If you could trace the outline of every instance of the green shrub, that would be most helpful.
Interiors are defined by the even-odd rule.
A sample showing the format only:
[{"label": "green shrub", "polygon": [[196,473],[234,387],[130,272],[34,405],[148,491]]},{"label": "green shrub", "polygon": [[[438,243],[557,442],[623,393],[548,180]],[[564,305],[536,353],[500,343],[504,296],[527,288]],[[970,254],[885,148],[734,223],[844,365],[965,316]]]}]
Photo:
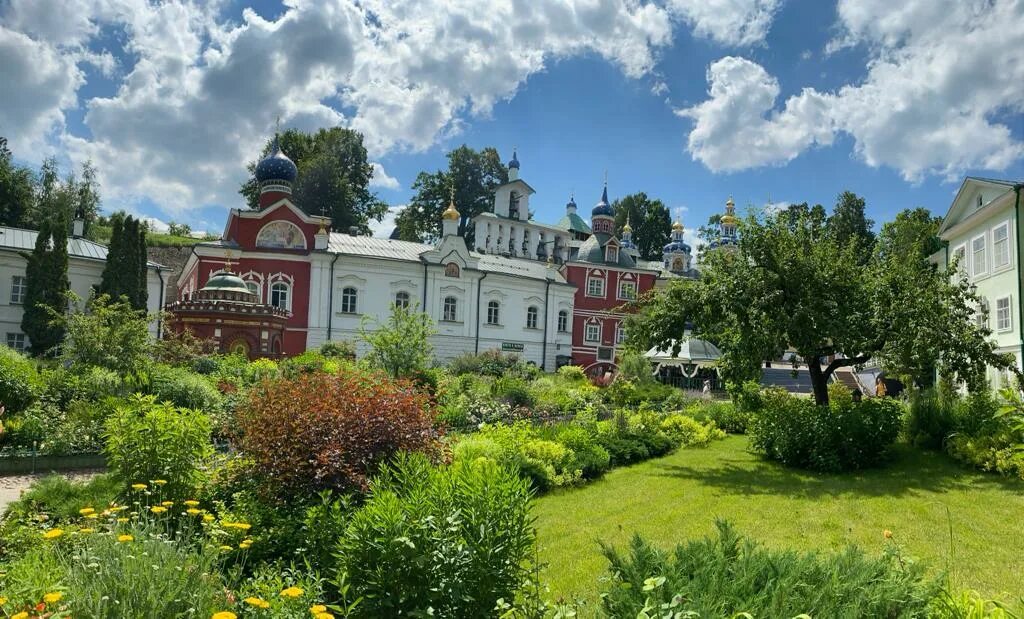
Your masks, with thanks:
[{"label": "green shrub", "polygon": [[935,390],[930,389],[922,391],[911,390],[909,398],[909,404],[906,422],[906,433],[908,441],[915,445],[932,449],[942,449],[948,437],[956,431],[956,415],[952,409]]},{"label": "green shrub", "polygon": [[212,451],[210,440],[211,431],[209,418],[201,412],[190,409],[179,409],[168,403],[157,403],[153,396],[133,396],[117,406],[114,413],[107,419],[104,437],[108,465],[126,484],[147,483],[159,479],[168,481],[162,491],[165,496],[186,498],[201,481],[200,468]]},{"label": "green shrub", "polygon": [[[280,373],[287,378],[295,378],[301,375],[321,372],[331,374],[337,373],[341,369],[343,361],[337,358],[327,358],[317,351],[307,351],[295,356],[287,358],[279,364]],[[262,376],[252,378],[253,382],[261,380]]]},{"label": "green shrub", "polygon": [[529,578],[527,561],[534,547],[534,531],[529,511],[529,489],[514,472],[487,460],[457,461],[450,467],[434,467],[421,456],[402,456],[372,482],[366,504],[356,513],[339,543],[337,569],[362,599],[352,616],[361,617],[433,616],[446,617],[491,617],[498,599],[512,600]]},{"label": "green shrub", "polygon": [[870,617],[907,618],[924,617],[929,603],[939,587],[926,578],[924,566],[902,558],[891,548],[879,558],[873,558],[852,547],[836,555],[823,555],[764,549],[738,535],[727,523],[719,521],[717,536],[678,545],[672,553],[660,552],[639,536],[634,537],[627,554],[603,544],[604,555],[609,561],[609,583],[602,595],[603,609],[608,617],[628,619],[645,616],[684,617],[733,617],[740,613],[755,617]]},{"label": "green shrub", "polygon": [[730,434],[745,434],[752,413],[742,411],[733,402],[717,401],[709,401],[697,400],[688,405],[683,412],[699,421],[713,421],[717,427]]},{"label": "green shrub", "polygon": [[355,347],[353,343],[346,341],[329,341],[320,346],[319,353],[326,358],[339,358],[349,360],[355,360],[356,356]]},{"label": "green shrub", "polygon": [[512,425],[483,425],[478,433],[462,439],[454,449],[455,461],[464,461],[486,456],[504,467],[518,471],[525,478],[529,479],[535,489],[542,491],[558,486],[569,485],[579,480],[582,474],[580,469],[576,467],[576,458],[573,451],[561,443],[540,438],[536,430],[525,422],[518,422]]},{"label": "green shrub", "polygon": [[878,465],[899,434],[903,412],[902,406],[894,400],[885,398],[874,398],[855,403],[850,399],[838,397],[828,406],[818,406],[811,400],[792,396],[780,389],[769,389],[762,392],[762,409],[752,416],[748,432],[751,437],[751,445],[769,457],[789,466],[825,471],[839,471],[863,468]]},{"label": "green shrub", "polygon": [[951,436],[946,445],[947,452],[954,458],[971,466],[981,470],[1024,479],[1024,450],[1019,442],[1015,441],[1013,436],[1005,432],[998,432],[989,434],[976,436],[964,434],[955,434]]},{"label": "green shrub", "polygon": [[514,377],[499,377],[492,383],[491,390],[493,397],[498,398],[506,402],[513,407],[531,408],[535,403],[535,399],[529,387],[524,380]]},{"label": "green shrub", "polygon": [[739,384],[731,383],[727,384],[727,390],[737,410],[741,412],[754,413],[760,410],[763,406],[761,385],[756,381],[747,381]]},{"label": "green shrub", "polygon": [[598,443],[597,435],[583,427],[577,426],[566,426],[560,430],[557,436],[557,441],[572,451],[574,460],[570,468],[579,470],[584,478],[591,479],[598,477],[610,468],[611,462],[611,457],[608,451]]},{"label": "green shrub", "polygon": [[24,410],[36,400],[42,385],[38,374],[31,360],[10,348],[6,346],[0,346],[0,404],[6,407],[6,414],[10,415]]},{"label": "green shrub", "polygon": [[215,356],[202,356],[195,359],[192,364],[193,371],[199,374],[210,375],[218,373],[221,367],[220,359]]},{"label": "green shrub", "polygon": [[725,433],[716,427],[714,422],[702,423],[690,417],[680,414],[670,414],[662,419],[659,426],[661,431],[667,435],[678,445],[683,447],[696,446],[705,447],[713,440],[724,438]]},{"label": "green shrub", "polygon": [[616,433],[599,433],[598,438],[599,444],[609,453],[612,466],[621,466],[648,459],[652,456],[645,442],[635,437],[627,435],[620,435]]},{"label": "green shrub", "polygon": [[559,377],[567,381],[575,383],[589,383],[587,377],[583,368],[575,365],[566,365],[559,368],[557,371]]},{"label": "green shrub", "polygon": [[496,350],[489,350],[476,355],[468,353],[459,356],[449,362],[448,369],[453,375],[476,374],[494,377],[510,376],[528,380],[534,378],[540,372],[537,368],[522,361],[516,354],[504,354]]},{"label": "green shrub", "polygon": [[51,474],[34,482],[21,496],[18,500],[8,506],[8,516],[27,518],[39,513],[47,513],[51,519],[59,521],[68,521],[79,518],[79,510],[85,507],[109,505],[123,488],[119,478],[110,474],[99,474],[85,481],[73,481],[62,475]]},{"label": "green shrub", "polygon": [[150,391],[160,401],[168,402],[180,408],[187,408],[209,412],[213,412],[220,408],[222,401],[221,393],[204,377],[182,368],[164,365],[155,365],[152,370]]}]

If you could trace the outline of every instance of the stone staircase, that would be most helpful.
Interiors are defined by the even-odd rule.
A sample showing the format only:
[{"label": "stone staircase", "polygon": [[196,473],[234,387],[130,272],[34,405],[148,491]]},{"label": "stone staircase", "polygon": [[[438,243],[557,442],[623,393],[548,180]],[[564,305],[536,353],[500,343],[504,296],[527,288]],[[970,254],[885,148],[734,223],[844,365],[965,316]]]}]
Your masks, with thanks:
[{"label": "stone staircase", "polygon": [[867,395],[869,395],[861,384],[852,368],[844,367],[836,370],[833,374],[833,380],[842,384],[851,390],[859,390]]}]

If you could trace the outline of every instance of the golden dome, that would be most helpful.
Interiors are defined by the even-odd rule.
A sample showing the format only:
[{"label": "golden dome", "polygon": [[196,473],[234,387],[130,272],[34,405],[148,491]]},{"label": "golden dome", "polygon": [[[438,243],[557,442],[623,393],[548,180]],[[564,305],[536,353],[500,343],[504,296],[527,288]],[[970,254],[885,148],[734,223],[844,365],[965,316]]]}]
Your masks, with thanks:
[{"label": "golden dome", "polygon": [[447,220],[457,220],[460,218],[460,214],[457,210],[455,206],[454,199],[454,189],[447,209],[442,213],[442,219]]},{"label": "golden dome", "polygon": [[622,229],[623,233],[631,233],[633,230],[628,221],[627,221],[623,227]]},{"label": "golden dome", "polygon": [[720,223],[724,225],[731,225],[736,224],[738,220],[735,216],[726,214],[720,218]]},{"label": "golden dome", "polygon": [[684,228],[681,222],[677,220],[677,221],[674,222],[672,226],[672,230],[676,232],[681,232]]}]

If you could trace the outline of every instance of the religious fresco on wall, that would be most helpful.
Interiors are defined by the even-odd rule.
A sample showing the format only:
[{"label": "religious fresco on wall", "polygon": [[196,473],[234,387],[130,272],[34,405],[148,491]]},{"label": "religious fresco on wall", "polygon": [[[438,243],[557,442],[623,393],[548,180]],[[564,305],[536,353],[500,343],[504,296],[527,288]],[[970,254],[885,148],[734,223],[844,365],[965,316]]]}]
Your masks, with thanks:
[{"label": "religious fresco on wall", "polygon": [[305,249],[305,236],[299,228],[289,222],[281,221],[269,223],[261,229],[257,237],[256,244],[257,247],[281,249]]}]

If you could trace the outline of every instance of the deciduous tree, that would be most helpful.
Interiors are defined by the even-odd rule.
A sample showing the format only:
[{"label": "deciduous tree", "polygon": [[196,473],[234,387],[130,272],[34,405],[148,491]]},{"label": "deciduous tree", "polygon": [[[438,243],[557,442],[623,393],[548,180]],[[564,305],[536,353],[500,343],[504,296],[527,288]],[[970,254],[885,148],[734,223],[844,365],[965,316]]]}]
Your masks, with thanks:
[{"label": "deciduous tree", "polygon": [[636,245],[641,257],[645,260],[661,260],[662,250],[671,238],[671,217],[668,209],[662,201],[650,198],[643,191],[623,197],[614,201],[613,206],[615,210],[615,225],[618,236],[621,238],[622,229],[628,219],[633,230],[633,241]]}]

